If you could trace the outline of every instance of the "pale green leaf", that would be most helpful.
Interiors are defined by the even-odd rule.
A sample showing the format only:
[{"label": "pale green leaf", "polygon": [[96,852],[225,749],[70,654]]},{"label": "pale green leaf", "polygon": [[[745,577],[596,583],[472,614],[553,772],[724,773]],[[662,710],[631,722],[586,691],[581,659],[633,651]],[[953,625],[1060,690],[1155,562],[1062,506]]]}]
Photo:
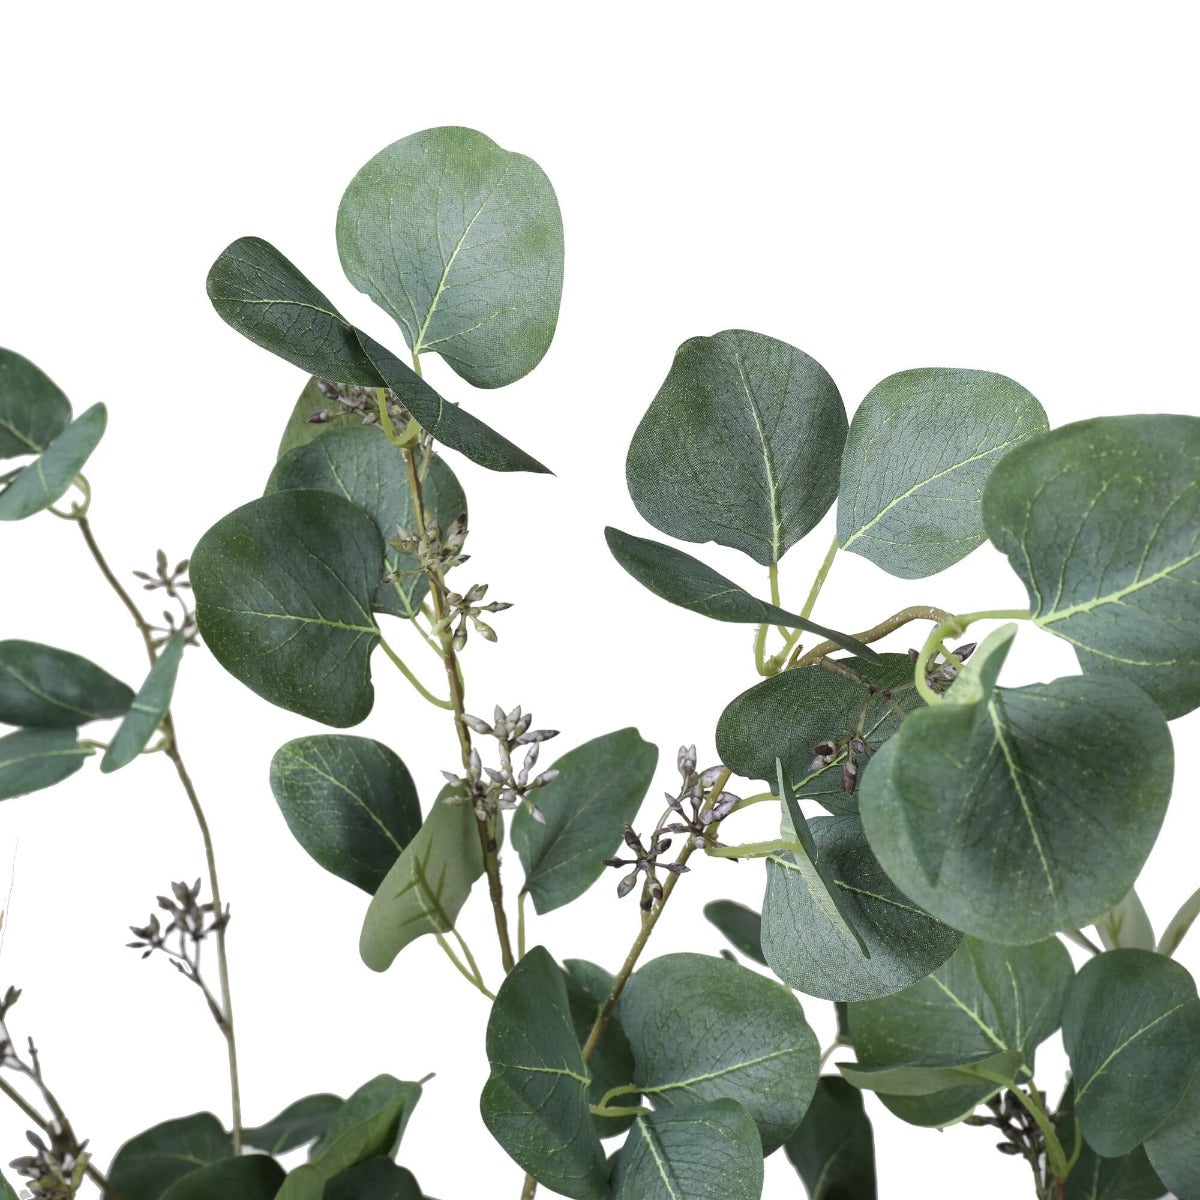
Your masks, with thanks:
[{"label": "pale green leaf", "polygon": [[34,364],[15,352],[0,348],[0,459],[40,453],[67,427],[71,419],[71,406],[63,392]]},{"label": "pale green leaf", "polygon": [[10,478],[6,488],[0,492],[0,520],[18,520],[47,509],[65,494],[102,438],[106,427],[107,411],[103,404],[96,404],[83,413],[54,438],[40,455]]},{"label": "pale green leaf", "polygon": [[177,674],[184,650],[185,640],[182,632],[177,632],[168,639],[135,696],[101,760],[100,768],[105,774],[119,769],[135,759],[148,744],[155,731],[159,728],[170,707]]},{"label": "pale green leaf", "polygon": [[14,639],[0,642],[0,722],[29,728],[72,729],[91,721],[116,717],[126,712],[134,698],[133,690],[87,659],[71,652],[34,642]]}]

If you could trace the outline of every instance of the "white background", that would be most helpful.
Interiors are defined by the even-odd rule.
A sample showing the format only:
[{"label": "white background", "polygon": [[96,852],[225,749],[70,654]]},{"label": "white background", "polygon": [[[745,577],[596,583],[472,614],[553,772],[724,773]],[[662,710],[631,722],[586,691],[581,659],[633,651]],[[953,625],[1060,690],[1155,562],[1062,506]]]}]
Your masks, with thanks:
[{"label": "white background", "polygon": [[[463,572],[517,607],[497,620],[499,645],[471,644],[466,660],[469,708],[522,704],[562,733],[556,751],[629,723],[662,747],[660,786],[672,786],[674,747],[688,740],[713,762],[713,726],[726,700],[754,681],[750,628],[709,624],[645,594],[610,561],[600,534],[605,522],[646,534],[622,483],[627,440],[684,338],[738,325],[798,344],[833,373],[851,410],[880,377],[911,366],[961,366],[1006,372],[1039,396],[1055,425],[1092,414],[1200,410],[1195,386],[1197,21],[1190,4],[734,5],[269,4],[12,6],[0,31],[0,343],[35,360],[83,407],[104,400],[110,432],[89,466],[96,534],[121,572],[150,565],[157,545],[182,558],[212,521],[260,491],[302,374],[236,336],[210,310],[203,283],[210,261],[235,236],[267,237],[372,334],[398,347],[400,332],[340,275],[332,227],[341,190],[364,161],[394,139],[435,124],[467,124],[540,161],[557,188],[567,228],[566,284],[557,338],[539,370],[506,391],[478,394],[434,360],[430,380],[555,468],[556,477],[496,476],[455,460],[472,505],[472,561]],[[274,748],[317,727],[261,702],[197,650],[184,661],[177,710],[182,747],[210,812],[232,914],[230,947],[247,1119],[259,1123],[307,1091],[349,1091],[380,1070],[413,1079],[436,1070],[407,1136],[402,1158],[442,1200],[518,1195],[521,1177],[478,1120],[486,1007],[426,938],[381,977],[362,966],[355,947],[366,896],[316,867],[290,838],[265,782]],[[109,778],[90,767],[60,788],[0,805],[0,886],[16,866],[0,974],[25,988],[12,1029],[36,1036],[49,1077],[103,1167],[123,1139],[164,1118],[206,1108],[227,1115],[223,1045],[196,994],[162,961],[142,962],[122,945],[171,880],[201,873],[199,839],[168,762],[151,758]],[[0,635],[36,638],[86,652],[135,685],[144,671],[140,640],[68,524],[46,515],[0,530]],[[1028,1196],[1026,1165],[994,1154],[987,1130],[915,1131],[876,1109],[882,1195]],[[1024,605],[1023,588],[987,547],[940,578],[899,583],[851,554],[835,564],[816,619],[857,629],[910,602],[961,610]],[[1197,715],[1176,722],[1179,786],[1142,889],[1159,929],[1195,884]],[[410,764],[427,803],[457,752],[448,720],[423,706],[380,656],[376,711],[358,731],[388,741]],[[535,921],[530,940],[616,968],[636,928],[636,900],[615,901],[612,875],[584,903]],[[716,952],[721,942],[698,914],[707,898],[761,898],[761,865],[704,862],[683,881],[651,947]],[[1074,670],[1064,646],[1026,629],[1004,678],[1018,684]],[[833,528],[831,518],[783,564],[784,604],[801,602]],[[486,902],[475,896],[463,923],[493,987],[500,981]],[[761,594],[766,582],[750,560],[705,547],[706,558]],[[767,1197],[803,1195],[781,1154],[767,1163]],[[0,1107],[0,1158],[22,1154],[24,1119]],[[830,1005],[807,1001],[810,1018],[827,1041]],[[438,663],[396,634],[431,682]],[[1057,1094],[1059,1058],[1049,1049],[1045,1087]],[[1200,970],[1200,933],[1179,957]]]}]

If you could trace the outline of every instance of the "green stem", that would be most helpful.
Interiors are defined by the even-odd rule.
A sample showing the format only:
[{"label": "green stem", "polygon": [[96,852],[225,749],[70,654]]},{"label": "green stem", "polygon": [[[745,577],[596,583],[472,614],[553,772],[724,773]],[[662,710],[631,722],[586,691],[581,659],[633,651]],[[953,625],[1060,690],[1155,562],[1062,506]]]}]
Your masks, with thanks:
[{"label": "green stem", "polygon": [[[495,1001],[495,995],[485,985],[473,959],[470,959],[471,969],[466,966],[458,957],[441,932],[435,931],[436,940],[452,964],[469,983],[487,997],[490,1001]],[[459,938],[460,944],[466,950],[465,943]],[[469,951],[465,951],[469,959]]]},{"label": "green stem", "polygon": [[[777,607],[781,607],[781,597],[777,561],[773,561],[769,566],[769,582],[771,603]],[[791,630],[783,626],[776,626],[779,633],[786,640],[791,634]]]},{"label": "green stem", "polygon": [[1069,929],[1061,931],[1063,937],[1080,947],[1089,951],[1094,957],[1103,953],[1101,947],[1097,945],[1080,930]]},{"label": "green stem", "polygon": [[[610,1101],[621,1096],[635,1094],[640,1094],[641,1089],[636,1085],[630,1084],[611,1087],[601,1098],[598,1104],[592,1107],[592,1111],[604,1111],[608,1109]],[[608,1115],[617,1115],[615,1112]]]},{"label": "green stem", "polygon": [[1065,1180],[1070,1170],[1065,1152],[1058,1138],[1053,1123],[1037,1095],[1036,1088],[1032,1088],[1031,1093],[1026,1093],[1021,1087],[1014,1085],[1008,1089],[1026,1109],[1038,1125],[1045,1140],[1048,1163],[1056,1180]]},{"label": "green stem", "polygon": [[523,888],[518,894],[517,909],[517,956],[519,961],[526,955],[526,935],[525,904],[527,893]]},{"label": "green stem", "polygon": [[838,540],[835,536],[814,580],[804,606],[799,614],[806,619],[810,617],[835,557],[839,547]]},{"label": "green stem", "polygon": [[379,640],[379,644],[386,654],[419,694],[430,703],[443,710],[453,710],[453,704],[452,700],[444,700],[436,696],[423,685],[407,665],[398,656],[382,636]]},{"label": "green stem", "polygon": [[[910,606],[894,614],[870,629],[853,635],[857,640],[869,644],[879,640],[912,621],[925,620],[939,622],[955,619],[947,611],[931,606]],[[800,656],[794,655],[788,665],[789,669],[809,665],[840,649],[840,645],[833,641],[824,641]]]},{"label": "green stem", "polygon": [[650,1113],[651,1109],[645,1106],[630,1106],[607,1108],[597,1105],[589,1106],[590,1113],[596,1116],[607,1117],[618,1117],[644,1115]]},{"label": "green stem", "polygon": [[932,689],[925,679],[929,664],[939,651],[949,659],[955,658],[943,645],[943,638],[960,635],[973,623],[980,620],[1024,620],[1030,618],[1030,610],[1005,610],[986,610],[965,614],[944,616],[928,637],[919,654],[914,669],[914,683],[919,694],[930,705],[941,703],[944,697]]}]

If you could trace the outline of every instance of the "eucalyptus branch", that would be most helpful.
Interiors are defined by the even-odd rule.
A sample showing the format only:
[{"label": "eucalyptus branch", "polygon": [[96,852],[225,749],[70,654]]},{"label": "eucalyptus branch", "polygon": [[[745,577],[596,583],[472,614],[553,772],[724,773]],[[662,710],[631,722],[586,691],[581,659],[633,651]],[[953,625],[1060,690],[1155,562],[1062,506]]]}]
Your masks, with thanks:
[{"label": "eucalyptus branch", "polygon": [[[853,635],[857,641],[869,644],[879,640],[912,621],[923,620],[938,622],[953,621],[955,617],[943,610],[930,606],[911,606],[901,610],[869,629]],[[809,665],[842,648],[838,642],[826,641],[801,654],[798,649],[787,663],[788,669]]]}]

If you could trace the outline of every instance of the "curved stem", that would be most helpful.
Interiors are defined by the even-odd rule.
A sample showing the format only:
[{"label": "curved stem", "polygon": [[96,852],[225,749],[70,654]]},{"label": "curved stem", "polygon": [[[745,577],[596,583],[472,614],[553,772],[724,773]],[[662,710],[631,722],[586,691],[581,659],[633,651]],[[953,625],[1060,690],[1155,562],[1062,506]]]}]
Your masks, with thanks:
[{"label": "curved stem", "polygon": [[1097,945],[1080,930],[1071,929],[1061,931],[1063,937],[1084,949],[1088,950],[1094,957],[1103,953],[1101,947]]},{"label": "curved stem", "polygon": [[411,670],[399,657],[382,636],[378,639],[380,646],[388,657],[420,695],[432,705],[447,710],[453,710],[453,703],[449,700],[444,700],[436,696],[424,686]]},{"label": "curved stem", "polygon": [[[944,610],[930,606],[910,606],[894,614],[870,629],[854,635],[857,640],[868,644],[879,640],[912,621],[925,620],[940,622],[955,619],[952,615]],[[788,664],[789,669],[809,665],[841,648],[838,643],[826,640],[801,656],[794,655]]]},{"label": "curved stem", "polygon": [[927,638],[917,658],[914,670],[914,683],[918,692],[928,705],[937,704],[943,702],[943,696],[932,689],[925,679],[930,661],[940,651],[947,659],[961,666],[943,644],[945,637],[961,635],[974,622],[987,619],[1004,620],[1018,620],[1030,618],[1030,610],[986,610],[965,614],[944,616]]}]

